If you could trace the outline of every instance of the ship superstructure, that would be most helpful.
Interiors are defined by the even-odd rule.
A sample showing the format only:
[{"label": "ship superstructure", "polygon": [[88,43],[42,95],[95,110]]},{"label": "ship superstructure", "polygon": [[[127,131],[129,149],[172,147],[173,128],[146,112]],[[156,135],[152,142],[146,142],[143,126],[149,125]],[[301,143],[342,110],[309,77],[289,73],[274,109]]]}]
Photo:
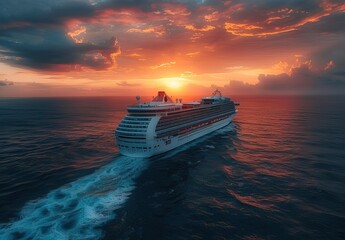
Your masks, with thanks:
[{"label": "ship superstructure", "polygon": [[121,153],[124,155],[134,157],[148,157],[168,151],[218,129],[227,125],[231,122],[237,111],[235,107],[235,103],[228,97],[223,97],[217,89],[212,96],[202,98],[200,102],[188,102],[182,103],[181,99],[175,102],[163,91],[159,91],[157,96],[150,102],[144,103],[139,102],[140,98],[137,97],[138,104],[127,108],[128,114],[121,122],[116,130],[116,141]]}]

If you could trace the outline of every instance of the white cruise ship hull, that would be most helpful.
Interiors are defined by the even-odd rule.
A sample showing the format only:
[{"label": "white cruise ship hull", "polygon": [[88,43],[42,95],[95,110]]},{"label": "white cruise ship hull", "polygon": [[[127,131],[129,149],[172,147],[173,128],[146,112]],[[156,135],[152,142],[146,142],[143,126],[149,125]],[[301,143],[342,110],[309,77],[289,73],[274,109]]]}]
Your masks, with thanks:
[{"label": "white cruise ship hull", "polygon": [[118,145],[122,154],[131,157],[145,158],[149,157],[169,151],[201,137],[221,128],[231,123],[233,118],[236,113],[233,114],[226,118],[217,122],[198,128],[188,132],[181,135],[168,137],[160,138],[155,139],[146,141],[147,147],[145,148],[138,148],[136,143],[134,142],[128,146],[128,142],[126,147],[120,147],[122,146],[118,141]]}]

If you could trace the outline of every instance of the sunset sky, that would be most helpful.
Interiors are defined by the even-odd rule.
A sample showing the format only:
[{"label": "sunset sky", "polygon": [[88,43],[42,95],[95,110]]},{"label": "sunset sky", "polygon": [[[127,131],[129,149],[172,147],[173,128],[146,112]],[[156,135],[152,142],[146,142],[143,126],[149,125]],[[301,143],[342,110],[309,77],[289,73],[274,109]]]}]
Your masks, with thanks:
[{"label": "sunset sky", "polygon": [[212,1],[192,0],[160,1],[128,0],[14,0],[12,1],[0,1],[0,97],[55,96],[151,95],[160,90],[165,90],[172,94],[193,95],[207,94],[218,88],[227,94],[345,94],[345,1],[329,0],[293,0],[289,1],[275,0]]}]

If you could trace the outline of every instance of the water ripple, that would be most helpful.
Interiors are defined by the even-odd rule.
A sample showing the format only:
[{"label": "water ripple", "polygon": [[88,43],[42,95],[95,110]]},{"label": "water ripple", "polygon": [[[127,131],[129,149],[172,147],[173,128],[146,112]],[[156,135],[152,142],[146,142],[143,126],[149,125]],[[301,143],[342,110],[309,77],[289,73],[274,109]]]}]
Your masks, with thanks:
[{"label": "water ripple", "polygon": [[103,167],[92,174],[52,191],[42,198],[27,203],[19,213],[20,218],[12,222],[0,225],[0,238],[5,239],[100,239],[102,235],[102,231],[99,227],[116,216],[114,211],[123,205],[135,187],[135,179],[147,167],[147,161],[144,159],[139,159],[123,157],[119,157],[111,163]]}]

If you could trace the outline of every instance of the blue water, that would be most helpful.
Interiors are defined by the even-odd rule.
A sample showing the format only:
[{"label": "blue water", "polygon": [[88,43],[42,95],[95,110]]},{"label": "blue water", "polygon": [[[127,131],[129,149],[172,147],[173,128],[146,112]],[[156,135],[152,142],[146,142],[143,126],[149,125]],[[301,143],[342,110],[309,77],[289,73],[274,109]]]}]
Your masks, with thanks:
[{"label": "blue water", "polygon": [[239,112],[233,124],[194,142],[166,154],[148,159],[137,159],[121,156],[114,144],[113,134],[115,127],[126,113],[125,107],[134,100],[126,97],[100,98],[52,98],[0,99],[0,239],[213,239],[345,239],[345,97],[296,97],[251,97],[237,96],[235,100],[240,102]]}]

